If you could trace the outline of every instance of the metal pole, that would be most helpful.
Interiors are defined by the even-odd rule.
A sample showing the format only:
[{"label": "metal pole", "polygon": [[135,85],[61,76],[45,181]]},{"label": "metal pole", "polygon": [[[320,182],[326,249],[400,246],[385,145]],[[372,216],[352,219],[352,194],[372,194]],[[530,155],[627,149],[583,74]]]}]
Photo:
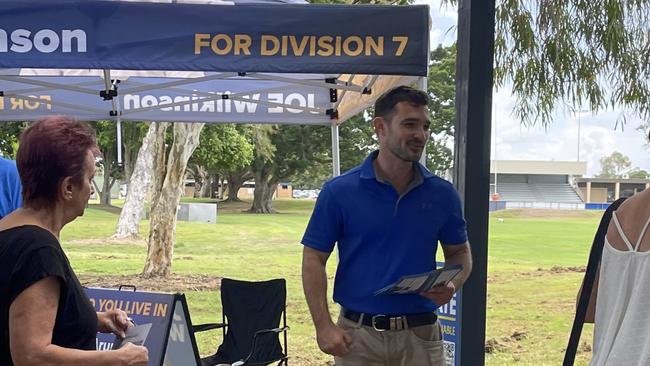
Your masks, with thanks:
[{"label": "metal pole", "polygon": [[488,224],[491,121],[495,23],[495,0],[458,0],[458,31],[456,77],[456,96],[455,157],[454,183],[460,194],[464,208],[472,251],[473,271],[462,289],[462,304],[460,310],[461,327],[460,336],[460,366],[483,366],[485,362],[485,343],[488,243]]},{"label": "metal pole", "polygon": [[577,162],[581,161],[580,160],[580,146],[581,120],[580,121],[582,111],[581,110],[578,114],[578,130],[577,149]]},{"label": "metal pole", "polygon": [[117,132],[116,130],[117,138],[117,161],[118,165],[122,165],[122,151],[121,122],[121,108],[119,100],[119,96],[118,98],[113,98],[115,99],[117,115]]},{"label": "metal pole", "polygon": [[496,109],[493,104],[494,114],[493,122],[494,124],[494,142],[493,140],[494,148],[494,194],[498,194],[498,162],[497,151],[498,153],[497,144],[497,122],[498,124],[497,118],[497,114]]},{"label": "metal pole", "polygon": [[339,127],[337,123],[333,122],[331,126],[331,137],[332,149],[333,171],[333,177],[336,177],[340,175],[340,167],[339,144]]}]

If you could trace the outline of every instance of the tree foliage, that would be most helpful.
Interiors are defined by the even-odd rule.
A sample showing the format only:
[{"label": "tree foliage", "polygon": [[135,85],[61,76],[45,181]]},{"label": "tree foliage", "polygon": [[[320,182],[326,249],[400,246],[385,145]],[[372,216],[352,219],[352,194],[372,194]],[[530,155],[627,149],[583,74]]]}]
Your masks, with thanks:
[{"label": "tree foliage", "polygon": [[[373,129],[369,119],[364,117],[364,113],[360,113],[346,121],[339,126],[339,150],[340,166],[341,172],[345,172],[361,163],[369,153],[377,148],[377,144]],[[296,172],[292,175],[291,180],[294,188],[307,189],[315,189],[320,188],[326,180],[332,177],[333,171],[333,165],[331,151],[331,128],[325,127],[322,131],[322,136],[323,142],[321,145],[322,151],[318,160],[312,161],[309,168]]]},{"label": "tree foliage", "polygon": [[[617,0],[497,0],[496,12],[495,59],[494,77],[497,88],[510,84],[517,101],[513,111],[524,125],[547,124],[551,122],[553,109],[559,105],[569,105],[575,108],[589,107],[593,112],[616,106],[635,111],[646,120],[650,115],[650,33],[648,27],[650,16],[650,0],[623,1]],[[442,0],[448,4],[456,4],[458,0]]]},{"label": "tree foliage", "polygon": [[632,169],[627,173],[628,178],[639,179],[647,179],[650,175],[646,170],[641,169],[637,167],[636,167]]},{"label": "tree foliage", "polygon": [[24,122],[12,121],[10,122],[0,122],[0,155],[11,159],[15,159],[15,155],[17,151],[18,145],[18,139],[23,130],[29,125],[29,122]]},{"label": "tree foliage", "polygon": [[451,147],[454,134],[455,116],[455,93],[456,89],[455,82],[456,45],[446,47],[439,46],[431,52],[427,88],[430,101],[428,108],[430,114],[431,128],[431,136],[426,149],[426,162],[429,169],[439,175],[444,175],[453,165],[453,152]]},{"label": "tree foliage", "polygon": [[624,178],[629,169],[631,165],[630,159],[625,155],[615,150],[610,156],[602,157],[600,160],[601,168],[601,172],[595,177],[600,178]]},{"label": "tree foliage", "polygon": [[249,211],[256,213],[269,213],[274,212],[271,200],[277,184],[305,171],[314,169],[314,166],[321,166],[331,160],[328,155],[328,147],[330,140],[328,136],[329,127],[323,126],[282,125],[277,126],[257,125],[254,132],[255,152],[253,162],[251,166],[255,181],[255,188],[253,205]]},{"label": "tree foliage", "polygon": [[253,147],[252,143],[245,134],[239,132],[235,125],[223,124],[209,124],[203,127],[200,137],[200,141],[199,145],[194,152],[190,160],[190,164],[197,164],[203,166],[209,171],[213,171],[226,172],[243,168],[250,164],[253,154]]},{"label": "tree foliage", "polygon": [[211,197],[216,189],[219,178],[240,170],[249,166],[253,156],[253,146],[250,136],[250,126],[223,125],[209,124],[204,127],[200,137],[200,144],[194,152],[188,164],[188,170],[195,179],[195,197]]},{"label": "tree foliage", "polygon": [[561,0],[527,1],[503,0],[498,3],[496,14],[495,65],[495,80],[498,87],[511,81],[513,94],[517,97],[515,113],[524,123],[550,122],[552,111],[560,100],[574,106],[586,106],[594,111],[616,106],[622,106],[634,110],[646,118],[650,114],[650,35],[648,28],[650,2],[645,0],[630,1],[608,0]]}]

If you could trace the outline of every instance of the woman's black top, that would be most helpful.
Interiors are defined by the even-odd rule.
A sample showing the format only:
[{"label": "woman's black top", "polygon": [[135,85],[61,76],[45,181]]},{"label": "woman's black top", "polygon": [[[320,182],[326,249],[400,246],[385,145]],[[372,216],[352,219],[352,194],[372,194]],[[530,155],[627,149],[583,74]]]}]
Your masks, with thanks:
[{"label": "woman's black top", "polygon": [[61,292],[52,337],[52,343],[61,347],[88,350],[96,350],[97,314],[85,293],[58,241],[50,232],[37,226],[27,225],[0,231],[0,365],[13,365],[10,354],[9,343],[9,308],[13,301],[25,290],[40,280],[51,276],[59,279]]}]

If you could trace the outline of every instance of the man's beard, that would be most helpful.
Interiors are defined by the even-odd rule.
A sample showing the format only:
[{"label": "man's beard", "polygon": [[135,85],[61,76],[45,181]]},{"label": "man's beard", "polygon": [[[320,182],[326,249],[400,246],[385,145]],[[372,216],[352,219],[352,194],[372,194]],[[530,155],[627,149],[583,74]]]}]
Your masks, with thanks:
[{"label": "man's beard", "polygon": [[419,153],[414,153],[409,149],[408,143],[404,146],[389,146],[390,151],[396,156],[400,159],[407,162],[417,162],[419,161],[423,151],[423,147],[419,149]]}]

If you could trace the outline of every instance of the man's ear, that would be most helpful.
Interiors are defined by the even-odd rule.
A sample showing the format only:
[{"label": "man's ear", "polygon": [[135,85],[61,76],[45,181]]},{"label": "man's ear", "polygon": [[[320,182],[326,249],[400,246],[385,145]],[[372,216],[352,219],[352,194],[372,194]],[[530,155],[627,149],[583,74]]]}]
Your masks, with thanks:
[{"label": "man's ear", "polygon": [[373,118],[372,122],[375,132],[376,133],[378,137],[383,135],[385,134],[386,122],[384,118],[382,117],[376,117],[374,118]]},{"label": "man's ear", "polygon": [[73,178],[70,176],[63,178],[59,186],[59,190],[60,196],[64,201],[68,201],[72,199],[73,196],[74,184],[72,180]]}]

